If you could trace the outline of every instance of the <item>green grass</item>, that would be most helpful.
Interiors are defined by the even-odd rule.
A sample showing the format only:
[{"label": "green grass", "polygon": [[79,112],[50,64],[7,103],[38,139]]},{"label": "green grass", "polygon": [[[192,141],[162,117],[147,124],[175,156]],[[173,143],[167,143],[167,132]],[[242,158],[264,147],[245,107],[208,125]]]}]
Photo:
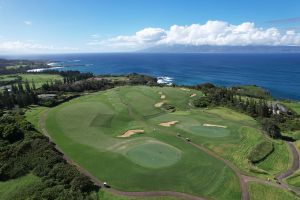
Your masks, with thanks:
[{"label": "green grass", "polygon": [[48,109],[47,107],[35,106],[37,107],[32,107],[25,112],[25,116],[27,120],[28,121],[34,125],[35,129],[41,132],[40,129],[39,124],[39,120],[41,113]]},{"label": "green grass", "polygon": [[260,184],[252,182],[248,182],[248,187],[250,195],[250,199],[253,200],[294,200],[299,199],[299,198],[290,192],[286,190],[279,188],[278,188],[271,186]]},{"label": "green grass", "polygon": [[[300,187],[300,172],[299,170],[291,176],[286,179],[286,182],[290,185],[297,187]],[[295,142],[295,144],[298,150],[299,153],[300,149],[300,140],[299,140]]]},{"label": "green grass", "polygon": [[167,145],[163,143],[159,143],[155,142],[156,143],[144,143],[134,147],[129,150],[126,155],[134,162],[139,165],[142,166],[152,168],[159,168],[173,165],[174,164],[180,159],[181,155],[181,151],[169,145]]},{"label": "green grass", "polygon": [[[167,128],[157,124],[169,119],[170,115],[184,118],[188,121],[190,114],[195,115],[196,113],[190,111],[189,101],[191,93],[197,93],[200,97],[202,93],[198,91],[183,91],[176,88],[140,87],[121,87],[106,91],[91,94],[69,101],[50,110],[46,122],[46,126],[53,139],[65,153],[99,179],[107,182],[114,188],[126,191],[159,191],[163,190],[176,191],[202,196],[213,199],[240,199],[239,184],[237,178],[231,170],[220,161],[195,148],[176,137],[176,132],[173,127]],[[176,113],[170,113],[154,107],[155,102],[164,101],[176,106]],[[117,138],[124,132],[132,129],[143,129],[146,133],[126,138]],[[163,101],[160,97],[159,92],[163,93],[166,97]],[[103,126],[109,121],[110,126]]]},{"label": "green grass", "polygon": [[282,103],[294,111],[298,114],[300,115],[300,103],[298,102],[282,102]]},{"label": "green grass", "polygon": [[20,178],[15,179],[3,182],[0,182],[0,199],[3,200],[22,199],[29,199],[30,195],[31,188],[32,188],[36,186],[41,182],[40,178],[37,177],[31,174],[29,174]]},{"label": "green grass", "polygon": [[58,80],[62,80],[62,77],[60,75],[44,74],[17,74],[22,78],[22,82],[24,82],[26,79],[31,84],[32,81],[34,81],[36,88],[40,88],[42,85],[48,81],[48,82]]},{"label": "green grass", "polygon": [[182,200],[182,199],[170,197],[129,197],[116,195],[106,191],[102,190],[99,193],[99,199],[104,200]]},{"label": "green grass", "polygon": [[242,95],[245,95],[255,97],[262,97],[267,99],[271,99],[271,97],[269,93],[264,89],[260,87],[253,85],[246,85],[244,86],[238,86],[238,88],[240,88],[238,92],[239,93]]},{"label": "green grass", "polygon": [[256,165],[263,170],[270,172],[269,173],[274,175],[279,173],[285,170],[287,170],[291,163],[291,160],[288,148],[287,147],[284,142],[274,142],[274,149],[273,153],[266,158],[266,159]]}]

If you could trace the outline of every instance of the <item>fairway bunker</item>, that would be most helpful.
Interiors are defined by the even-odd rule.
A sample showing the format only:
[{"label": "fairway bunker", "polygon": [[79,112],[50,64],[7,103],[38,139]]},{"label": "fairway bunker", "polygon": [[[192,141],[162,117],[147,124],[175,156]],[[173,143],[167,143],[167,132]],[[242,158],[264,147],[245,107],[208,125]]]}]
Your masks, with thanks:
[{"label": "fairway bunker", "polygon": [[161,95],[161,99],[165,99],[167,97],[165,95]]},{"label": "fairway bunker", "polygon": [[144,133],[144,130],[140,129],[136,129],[138,130],[129,130],[125,132],[120,136],[117,137],[121,137],[124,138],[128,137],[132,136],[132,135]]},{"label": "fairway bunker", "polygon": [[160,108],[164,103],[165,102],[159,102],[154,105],[156,108]]},{"label": "fairway bunker", "polygon": [[174,125],[180,121],[170,121],[168,122],[164,122],[159,124],[160,126],[169,127],[173,125]]},{"label": "fairway bunker", "polygon": [[181,90],[186,91],[190,91],[190,89],[184,88],[180,88]]},{"label": "fairway bunker", "polygon": [[227,126],[220,125],[210,124],[205,123],[204,125],[203,123],[203,126],[210,127],[214,127],[223,128],[227,128]]},{"label": "fairway bunker", "polygon": [[198,94],[193,93],[195,94],[191,94],[190,97],[194,97]]}]

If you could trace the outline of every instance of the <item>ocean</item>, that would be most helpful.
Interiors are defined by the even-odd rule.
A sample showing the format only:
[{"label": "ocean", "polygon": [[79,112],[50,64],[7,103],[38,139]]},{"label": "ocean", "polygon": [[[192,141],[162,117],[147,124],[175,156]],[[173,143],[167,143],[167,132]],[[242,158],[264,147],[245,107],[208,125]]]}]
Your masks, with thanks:
[{"label": "ocean", "polygon": [[101,54],[74,54],[22,56],[17,58],[40,59],[51,61],[52,66],[64,65],[64,68],[59,68],[59,70],[78,70],[82,72],[92,72],[95,74],[126,74],[134,72],[159,77],[160,82],[171,83],[175,83],[181,85],[192,85],[207,82],[213,83],[220,86],[247,85],[256,85],[264,88],[271,92],[274,97],[300,100],[300,54],[215,54],[193,53],[175,54],[135,53],[105,53]]}]

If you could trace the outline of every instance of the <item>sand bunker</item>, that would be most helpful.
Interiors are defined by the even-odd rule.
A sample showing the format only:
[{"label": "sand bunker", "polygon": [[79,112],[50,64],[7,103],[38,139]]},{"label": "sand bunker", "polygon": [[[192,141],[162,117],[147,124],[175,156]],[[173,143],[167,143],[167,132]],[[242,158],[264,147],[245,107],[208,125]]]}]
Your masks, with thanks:
[{"label": "sand bunker", "polygon": [[165,102],[159,102],[154,105],[156,108],[160,108],[164,103]]},{"label": "sand bunker", "polygon": [[158,124],[161,126],[169,127],[176,124],[177,123],[179,122],[177,121],[171,121],[169,122],[165,122]]},{"label": "sand bunker", "polygon": [[135,134],[142,133],[144,133],[144,130],[138,129],[136,130],[129,130],[124,133],[120,136],[117,137],[123,137],[121,138],[128,137],[129,137]]},{"label": "sand bunker", "polygon": [[157,93],[161,95],[163,94],[160,90],[160,92]]},{"label": "sand bunker", "polygon": [[227,128],[227,126],[218,125],[210,124],[203,124],[203,126],[210,127],[216,127],[223,128]]},{"label": "sand bunker", "polygon": [[167,97],[165,95],[161,95],[161,99],[165,99]]},{"label": "sand bunker", "polygon": [[194,97],[198,94],[193,93],[195,94],[191,94],[190,97]]},{"label": "sand bunker", "polygon": [[186,91],[190,91],[190,89],[184,88],[180,88],[181,90]]}]

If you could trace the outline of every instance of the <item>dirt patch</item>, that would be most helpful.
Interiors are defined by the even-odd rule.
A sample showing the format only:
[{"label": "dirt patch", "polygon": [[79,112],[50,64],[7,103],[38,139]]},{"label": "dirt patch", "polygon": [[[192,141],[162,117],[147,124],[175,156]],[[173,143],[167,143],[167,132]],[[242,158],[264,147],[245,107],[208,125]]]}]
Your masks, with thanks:
[{"label": "dirt patch", "polygon": [[195,94],[191,94],[190,97],[194,97],[198,94],[193,93]]},{"label": "dirt patch", "polygon": [[227,128],[227,126],[218,125],[212,124],[203,124],[203,126],[210,127],[216,127],[223,128]]},{"label": "dirt patch", "polygon": [[165,99],[167,97],[165,95],[161,95],[161,99]]},{"label": "dirt patch", "polygon": [[176,124],[177,123],[179,122],[177,121],[171,121],[169,122],[164,122],[159,124],[160,126],[169,127]]},{"label": "dirt patch", "polygon": [[186,91],[190,91],[190,89],[184,88],[180,88],[181,90]]},{"label": "dirt patch", "polygon": [[125,132],[120,136],[117,137],[123,137],[121,138],[128,137],[129,137],[135,134],[142,133],[144,133],[144,130],[140,129],[136,129],[138,130],[129,130]]},{"label": "dirt patch", "polygon": [[154,105],[156,108],[160,108],[164,103],[165,102],[159,102]]}]

